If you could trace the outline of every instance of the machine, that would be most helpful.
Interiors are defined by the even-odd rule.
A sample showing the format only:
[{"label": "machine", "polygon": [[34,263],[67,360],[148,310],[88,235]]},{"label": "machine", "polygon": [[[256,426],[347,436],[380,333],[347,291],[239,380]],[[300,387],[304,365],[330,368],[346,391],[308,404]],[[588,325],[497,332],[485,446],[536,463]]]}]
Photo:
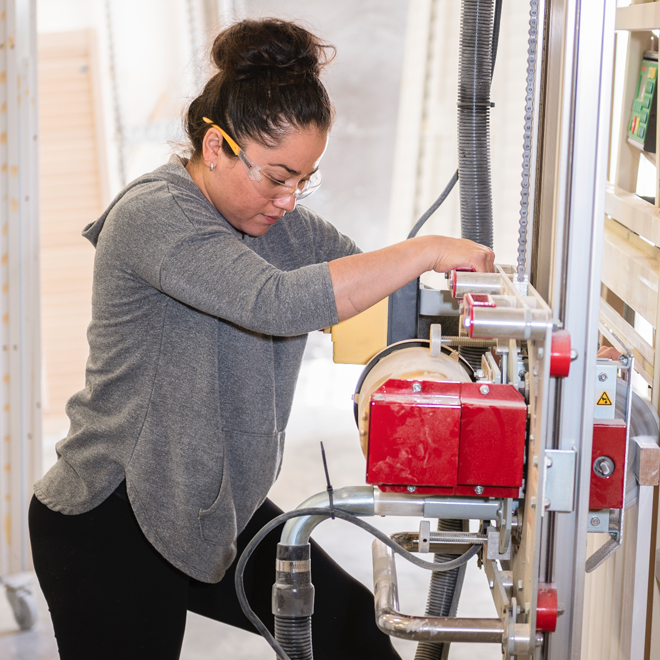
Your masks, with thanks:
[{"label": "machine", "polygon": [[[564,659],[581,657],[584,576],[608,560],[622,544],[632,463],[640,460],[630,436],[657,435],[657,423],[632,391],[633,353],[614,335],[610,339],[623,350],[619,360],[597,360],[603,206],[613,57],[615,1],[531,0],[518,263],[486,274],[457,269],[448,274],[448,288],[434,291],[415,281],[389,297],[389,302],[337,333],[335,340],[363,345],[366,365],[355,391],[355,416],[366,465],[366,484],[317,494],[261,531],[238,563],[237,588],[241,594],[241,572],[254,545],[277,524],[286,521],[276,559],[277,579],[273,589],[275,640],[255,618],[243,596],[243,607],[282,658],[311,659],[312,570],[308,542],[312,529],[331,516],[348,520],[372,531],[375,614],[378,625],[386,634],[419,641],[416,660],[445,659],[453,642],[501,643],[503,657]],[[463,236],[492,247],[492,210],[489,155],[490,83],[497,47],[501,1],[463,0],[460,55],[458,171],[436,203],[411,231],[412,237],[459,181]],[[422,617],[399,612],[394,553],[432,571],[428,609]],[[466,565],[471,560],[479,562],[492,595],[498,618],[480,619],[455,617]],[[363,521],[370,516],[416,516],[423,519],[418,530],[398,533],[389,538]],[[587,533],[602,534],[608,540],[587,558]],[[469,531],[468,521],[478,521],[478,531]],[[418,558],[425,553],[434,555],[432,563]],[[431,529],[428,519],[438,519],[437,529]],[[366,334],[376,342],[358,339]]]}]

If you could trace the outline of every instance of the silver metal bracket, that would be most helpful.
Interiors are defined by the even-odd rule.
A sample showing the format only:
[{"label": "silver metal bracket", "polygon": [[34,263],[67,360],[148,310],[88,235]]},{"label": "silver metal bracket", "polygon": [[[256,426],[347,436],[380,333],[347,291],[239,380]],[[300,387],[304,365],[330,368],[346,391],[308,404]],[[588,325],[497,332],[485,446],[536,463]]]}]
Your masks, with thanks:
[{"label": "silver metal bracket", "polygon": [[574,507],[575,475],[577,455],[575,450],[563,450],[545,449],[545,489],[544,498],[545,510],[566,513],[572,512]]}]

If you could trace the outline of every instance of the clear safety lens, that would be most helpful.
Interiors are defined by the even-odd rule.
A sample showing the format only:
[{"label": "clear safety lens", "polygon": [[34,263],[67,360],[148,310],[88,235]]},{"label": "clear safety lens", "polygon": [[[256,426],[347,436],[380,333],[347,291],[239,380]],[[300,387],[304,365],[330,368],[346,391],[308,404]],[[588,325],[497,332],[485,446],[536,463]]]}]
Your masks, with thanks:
[{"label": "clear safety lens", "polygon": [[264,172],[261,167],[254,164],[241,149],[238,155],[246,170],[249,177],[255,186],[260,195],[267,199],[279,199],[293,196],[298,199],[302,199],[309,196],[318,189],[322,182],[322,178],[321,174],[318,170],[311,175],[309,179],[303,180],[296,182],[286,182],[282,183],[275,180]]}]

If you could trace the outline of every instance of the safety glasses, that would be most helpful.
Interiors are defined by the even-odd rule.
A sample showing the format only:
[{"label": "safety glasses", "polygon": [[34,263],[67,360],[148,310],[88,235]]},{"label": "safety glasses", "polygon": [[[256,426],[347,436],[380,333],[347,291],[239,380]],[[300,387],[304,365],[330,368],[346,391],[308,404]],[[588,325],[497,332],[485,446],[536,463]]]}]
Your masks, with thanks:
[{"label": "safety glasses", "polygon": [[267,199],[280,199],[292,196],[298,199],[306,198],[320,187],[322,180],[321,172],[318,170],[305,179],[297,180],[293,178],[282,181],[264,172],[262,168],[254,163],[230,136],[221,128],[206,117],[202,117],[205,122],[219,131],[233,152],[241,161],[249,178],[261,196]]}]

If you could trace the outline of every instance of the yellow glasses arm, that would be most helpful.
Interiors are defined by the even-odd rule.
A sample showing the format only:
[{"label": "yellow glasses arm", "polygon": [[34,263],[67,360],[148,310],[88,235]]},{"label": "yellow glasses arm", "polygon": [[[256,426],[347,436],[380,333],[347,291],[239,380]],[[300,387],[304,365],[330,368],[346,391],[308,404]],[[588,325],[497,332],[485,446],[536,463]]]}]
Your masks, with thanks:
[{"label": "yellow glasses arm", "polygon": [[207,117],[203,117],[203,120],[208,124],[215,128],[219,131],[230,147],[235,155],[238,156],[240,151],[240,147],[237,144],[225,131],[215,124],[209,119]]}]

